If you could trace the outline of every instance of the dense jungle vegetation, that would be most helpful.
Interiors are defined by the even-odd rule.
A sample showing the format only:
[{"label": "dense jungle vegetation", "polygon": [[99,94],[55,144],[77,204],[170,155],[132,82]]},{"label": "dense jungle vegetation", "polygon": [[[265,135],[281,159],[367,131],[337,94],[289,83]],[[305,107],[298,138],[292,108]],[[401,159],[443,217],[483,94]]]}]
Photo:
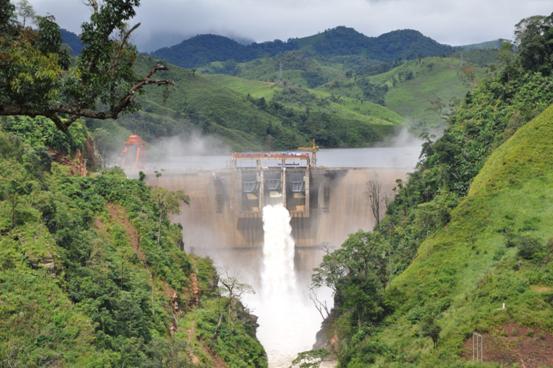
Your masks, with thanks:
[{"label": "dense jungle vegetation", "polygon": [[[26,2],[19,3],[18,13],[26,15],[23,20],[15,16],[16,7],[8,1],[0,0],[0,114],[0,150],[0,367],[169,367],[198,366],[267,367],[266,353],[255,337],[257,322],[239,302],[236,289],[243,287],[235,280],[225,280],[232,288],[219,289],[219,278],[211,261],[187,254],[182,249],[182,228],[170,222],[168,216],[179,211],[188,199],[185,193],[146,187],[144,175],[129,180],[121,169],[101,170],[95,165],[97,159],[91,136],[79,116],[116,118],[118,113],[133,108],[134,100],[128,96],[140,91],[140,84],[158,84],[156,80],[136,76],[132,69],[134,48],[124,41],[110,38],[113,31],[129,32],[125,22],[133,16],[139,1],[115,0],[92,4],[92,18],[83,25],[84,48],[77,59],[72,58],[62,44],[59,28],[52,17],[36,17]],[[30,28],[31,19],[37,25]]]},{"label": "dense jungle vegetation", "polygon": [[218,277],[212,264],[207,260],[188,255],[181,250],[182,228],[169,222],[167,215],[179,209],[184,194],[148,188],[142,180],[130,180],[118,169],[81,176],[77,152],[84,152],[90,137],[81,123],[74,124],[67,136],[46,119],[3,118],[0,132],[0,209],[2,221],[0,225],[0,287],[2,291],[0,307],[0,366],[12,367],[67,366],[91,367],[108,366],[144,367],[155,366],[181,366],[192,363],[210,368],[217,359],[237,367],[266,366],[265,352],[255,338],[256,322],[237,302],[220,296]]},{"label": "dense jungle vegetation", "polygon": [[[528,350],[518,350],[507,342],[509,323],[526,332],[530,345],[549,339],[553,330],[553,270],[551,185],[553,169],[551,142],[553,133],[553,82],[553,16],[525,18],[516,27],[516,54],[503,51],[501,65],[494,75],[482,81],[449,116],[449,126],[441,138],[425,143],[419,165],[406,183],[398,182],[396,196],[379,225],[373,232],[353,234],[340,249],[326,256],[313,278],[314,286],[327,285],[335,291],[335,308],[325,322],[325,334],[342,367],[439,367],[472,366],[465,344],[474,332],[485,333],[491,355],[495,348],[497,364],[534,359]],[[547,357],[535,366],[551,364]],[[548,351],[547,343],[542,343],[542,350]]]}]

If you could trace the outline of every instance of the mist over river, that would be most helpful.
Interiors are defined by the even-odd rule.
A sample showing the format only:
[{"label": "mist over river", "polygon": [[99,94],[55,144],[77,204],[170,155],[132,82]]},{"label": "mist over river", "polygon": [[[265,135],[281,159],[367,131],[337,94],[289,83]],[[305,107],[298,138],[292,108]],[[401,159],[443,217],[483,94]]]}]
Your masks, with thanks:
[{"label": "mist over river", "polygon": [[405,179],[408,173],[414,169],[420,155],[421,145],[418,140],[387,147],[344,149],[323,149],[317,153],[317,167],[345,168],[346,174],[336,182],[329,194],[329,208],[319,214],[308,238],[293,239],[303,234],[297,222],[291,221],[287,208],[277,204],[264,207],[262,216],[263,236],[256,244],[243,244],[236,223],[224,213],[216,213],[217,201],[212,183],[215,173],[229,168],[230,155],[166,155],[162,161],[148,165],[146,172],[163,171],[160,178],[148,175],[149,184],[173,190],[182,190],[191,196],[191,205],[182,207],[182,213],[173,219],[183,225],[185,249],[190,252],[212,258],[221,276],[234,276],[253,287],[256,293],[243,296],[243,302],[258,318],[259,327],[257,335],[267,351],[270,368],[288,367],[298,353],[312,348],[323,319],[315,307],[312,298],[316,298],[330,308],[333,302],[330,290],[320,288],[311,295],[310,282],[313,269],[319,265],[325,252],[337,247],[354,231],[371,229],[375,221],[370,210],[367,188],[368,181],[378,181],[382,188],[383,197],[392,198],[397,179]]}]

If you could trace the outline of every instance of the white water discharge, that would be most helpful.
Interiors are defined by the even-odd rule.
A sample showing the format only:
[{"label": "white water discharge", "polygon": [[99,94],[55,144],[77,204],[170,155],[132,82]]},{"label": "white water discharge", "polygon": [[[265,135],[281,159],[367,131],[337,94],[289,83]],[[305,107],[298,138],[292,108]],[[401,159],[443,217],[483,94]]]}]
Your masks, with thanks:
[{"label": "white water discharge", "polygon": [[257,331],[257,336],[268,352],[269,367],[274,368],[289,367],[291,362],[299,352],[311,349],[322,319],[316,311],[305,290],[302,292],[298,287],[294,265],[295,247],[294,240],[291,235],[290,216],[288,210],[281,204],[263,207],[263,216],[264,241],[263,248],[263,267],[261,275],[261,286],[257,294],[245,298],[246,303],[258,317],[259,327]]},{"label": "white water discharge", "polygon": [[[183,240],[187,251],[212,258],[221,274],[227,273],[252,286],[257,293],[242,296],[244,303],[258,318],[257,336],[264,346],[268,354],[270,368],[287,368],[298,353],[312,348],[323,320],[310,298],[310,280],[313,269],[319,265],[325,253],[325,244],[331,249],[340,245],[350,233],[360,229],[369,230],[373,222],[368,204],[366,182],[377,177],[384,189],[384,194],[391,198],[396,179],[405,177],[414,167],[420,152],[420,142],[399,141],[387,147],[321,150],[318,154],[318,164],[323,167],[354,168],[332,186],[327,211],[320,211],[314,225],[312,237],[302,237],[302,223],[293,232],[298,234],[298,245],[294,244],[290,224],[290,215],[282,205],[268,206],[263,211],[264,233],[264,244],[261,248],[261,236],[251,243],[246,242],[242,232],[254,229],[240,229],[231,210],[216,213],[217,201],[213,178],[215,173],[222,172],[228,167],[228,155],[214,156],[181,156],[188,153],[167,149],[158,163],[151,163],[147,170],[150,184],[173,190],[184,190],[191,198],[191,206],[183,206],[183,213],[175,218],[185,229]],[[330,309],[334,300],[330,289],[318,289],[316,298]],[[174,144],[160,143],[161,147],[187,147],[194,144],[178,142]],[[154,170],[163,171],[164,176],[154,177]],[[258,230],[255,223],[256,236]]]}]

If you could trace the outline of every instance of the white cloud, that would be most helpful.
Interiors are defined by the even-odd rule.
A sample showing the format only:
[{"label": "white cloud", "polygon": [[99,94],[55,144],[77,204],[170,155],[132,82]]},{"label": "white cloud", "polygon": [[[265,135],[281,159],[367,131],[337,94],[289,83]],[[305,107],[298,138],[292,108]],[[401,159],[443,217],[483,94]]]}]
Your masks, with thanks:
[{"label": "white cloud", "polygon": [[[522,18],[538,14],[550,14],[553,10],[553,3],[549,0],[341,0],[143,0],[136,20],[143,24],[135,40],[142,47],[155,48],[171,44],[184,37],[202,33],[234,34],[258,41],[306,36],[339,25],[350,26],[367,35],[374,36],[394,29],[413,28],[443,43],[454,44],[463,44],[499,38],[512,38],[514,25]],[[53,14],[64,27],[78,32],[80,23],[89,16],[82,0],[30,0],[39,12]],[[155,43],[164,38],[167,44]]]}]

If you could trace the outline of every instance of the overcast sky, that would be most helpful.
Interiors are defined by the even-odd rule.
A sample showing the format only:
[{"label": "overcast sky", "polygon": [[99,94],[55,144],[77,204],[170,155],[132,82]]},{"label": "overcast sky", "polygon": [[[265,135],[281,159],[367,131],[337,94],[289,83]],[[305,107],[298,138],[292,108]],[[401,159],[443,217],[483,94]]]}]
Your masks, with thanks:
[{"label": "overcast sky", "polygon": [[[418,30],[442,43],[456,45],[472,43],[501,38],[511,39],[514,25],[522,18],[538,14],[545,15],[553,12],[553,0],[143,0],[135,20],[143,23],[134,40],[142,50],[149,50],[177,43],[184,38],[203,33],[216,33],[260,41],[306,36],[340,25],[352,27],[369,36],[375,36],[392,30],[409,28]],[[39,14],[53,14],[62,27],[78,33],[82,21],[90,15],[82,0],[30,0]]]}]

